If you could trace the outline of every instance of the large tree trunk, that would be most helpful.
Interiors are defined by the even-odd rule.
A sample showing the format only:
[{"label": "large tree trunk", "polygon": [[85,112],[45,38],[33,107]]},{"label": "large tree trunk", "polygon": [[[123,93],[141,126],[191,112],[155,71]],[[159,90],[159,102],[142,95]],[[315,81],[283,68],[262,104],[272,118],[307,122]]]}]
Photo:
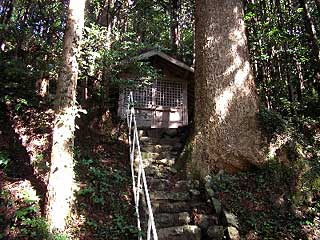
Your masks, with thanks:
[{"label": "large tree trunk", "polygon": [[51,167],[48,185],[48,195],[47,218],[51,231],[63,232],[66,226],[66,222],[67,218],[70,214],[73,200],[74,182],[74,168],[73,152],[74,140],[75,116],[77,112],[76,103],[76,91],[78,72],[78,66],[77,59],[80,49],[80,44],[84,20],[84,10],[85,0],[70,0],[69,6],[67,23],[64,37],[63,58],[63,65],[58,80],[56,100],[56,110],[55,125],[53,131],[53,140],[51,158]]},{"label": "large tree trunk", "polygon": [[241,0],[196,0],[196,33],[195,37],[196,50],[195,91],[195,135],[193,143],[192,166],[201,171],[201,175],[209,173],[208,171],[221,169],[231,172],[244,169],[251,165],[259,165],[263,160],[260,150],[261,139],[256,118],[258,108],[256,91],[249,60],[244,22],[243,4]]}]

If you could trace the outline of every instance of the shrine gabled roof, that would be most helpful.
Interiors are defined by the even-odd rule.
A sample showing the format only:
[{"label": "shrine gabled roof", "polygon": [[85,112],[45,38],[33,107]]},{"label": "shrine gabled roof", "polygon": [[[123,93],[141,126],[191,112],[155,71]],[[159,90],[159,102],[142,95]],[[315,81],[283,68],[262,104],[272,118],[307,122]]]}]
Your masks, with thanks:
[{"label": "shrine gabled roof", "polygon": [[176,66],[191,72],[194,73],[194,68],[193,68],[182,62],[172,57],[165,53],[159,51],[153,50],[146,52],[136,57],[135,60],[141,61],[139,60],[145,60],[156,56],[161,58],[171,63],[172,64],[176,65]]}]

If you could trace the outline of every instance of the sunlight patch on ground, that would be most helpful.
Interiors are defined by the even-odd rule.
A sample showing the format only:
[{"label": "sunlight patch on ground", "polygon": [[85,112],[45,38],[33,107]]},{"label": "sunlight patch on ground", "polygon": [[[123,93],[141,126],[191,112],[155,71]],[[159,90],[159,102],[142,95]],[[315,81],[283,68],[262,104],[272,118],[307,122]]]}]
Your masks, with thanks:
[{"label": "sunlight patch on ground", "polygon": [[272,159],[276,158],[277,154],[277,150],[281,149],[286,144],[291,140],[292,140],[292,136],[284,134],[281,134],[276,136],[276,140],[269,143],[267,159]]},{"label": "sunlight patch on ground", "polygon": [[[12,128],[21,142],[21,144],[25,149],[27,153],[31,164],[36,164],[40,161],[44,161],[45,154],[44,153],[49,146],[50,132],[48,129],[51,128],[51,119],[52,115],[49,110],[45,113],[39,114],[32,110],[29,109],[24,112],[29,118],[25,119],[21,116],[12,112],[10,117],[12,121]],[[35,166],[34,171],[35,173],[39,173],[44,169],[39,169]],[[43,119],[40,123],[36,124],[40,118]],[[25,123],[28,121],[29,126]],[[44,132],[37,132],[41,130]]]}]

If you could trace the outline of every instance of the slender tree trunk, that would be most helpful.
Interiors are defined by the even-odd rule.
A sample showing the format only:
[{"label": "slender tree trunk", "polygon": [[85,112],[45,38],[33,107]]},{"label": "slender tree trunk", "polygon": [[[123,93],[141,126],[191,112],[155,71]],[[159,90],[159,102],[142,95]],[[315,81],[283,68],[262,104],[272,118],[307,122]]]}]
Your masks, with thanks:
[{"label": "slender tree trunk", "polygon": [[49,74],[48,74],[44,71],[42,71],[39,78],[36,82],[36,93],[41,97],[46,97],[48,95],[49,91]]},{"label": "slender tree trunk", "polygon": [[51,231],[63,232],[66,227],[67,218],[70,214],[73,200],[74,182],[74,163],[73,154],[74,140],[75,116],[77,112],[76,103],[76,91],[78,72],[78,64],[77,60],[80,49],[80,43],[82,35],[82,31],[84,22],[84,12],[85,0],[70,0],[68,12],[67,23],[64,37],[63,54],[63,65],[58,80],[56,100],[55,106],[56,110],[55,125],[53,131],[53,141],[51,157],[51,166],[48,187],[48,193],[47,218],[49,225]]},{"label": "slender tree trunk", "polygon": [[300,62],[296,61],[296,69],[298,77],[298,80],[296,86],[296,88],[298,100],[301,104],[303,101],[303,96],[302,91],[304,87],[304,80],[301,64]]},{"label": "slender tree trunk", "polygon": [[[287,87],[288,91],[288,97],[289,101],[293,102],[295,99],[293,83],[292,79],[291,74],[290,64],[288,66],[288,63],[290,63],[290,58],[287,53],[288,51],[288,44],[286,41],[284,45],[284,50],[283,57],[279,56],[279,63],[280,67],[284,70],[284,75],[286,78]],[[275,6],[278,17],[277,19],[278,21],[278,26],[280,31],[283,32],[285,22],[284,21],[282,9],[280,0],[275,0]],[[285,62],[282,61],[282,58],[286,59],[285,60]],[[282,71],[280,71],[279,74],[280,76],[282,73]]]},{"label": "slender tree trunk", "polygon": [[[111,74],[110,64],[108,58],[107,60],[107,56],[103,62],[102,71],[102,78],[103,96],[101,106],[102,113],[101,118],[105,134],[109,134],[110,127],[111,121],[111,115],[109,111],[109,94]],[[121,14],[120,9],[115,7],[117,1],[111,0],[107,0],[109,1],[105,1],[105,5],[101,15],[105,17],[99,19],[99,23],[107,27],[106,37],[106,41],[104,47],[106,51],[110,51],[113,39],[112,36],[112,27],[117,24],[116,20],[121,20],[121,17],[117,16]],[[122,27],[119,21],[120,26],[118,28]]]},{"label": "slender tree trunk", "polygon": [[171,24],[170,22],[171,48],[173,53],[176,54],[177,54],[179,45],[179,35],[178,14],[178,0],[170,0],[170,18]]},{"label": "slender tree trunk", "polygon": [[224,169],[229,172],[233,172],[244,169],[251,165],[257,165],[263,162],[260,150],[261,138],[256,119],[256,114],[258,110],[257,95],[250,65],[245,33],[243,3],[239,0],[196,0],[196,41],[195,100],[195,136],[193,144],[192,161],[192,167],[198,169],[202,176],[212,170]]},{"label": "slender tree trunk", "polygon": [[113,1],[109,0],[107,0],[104,2],[104,6],[101,11],[98,17],[97,22],[103,26],[108,27],[110,24],[111,19],[110,10],[113,4],[114,4]]},{"label": "slender tree trunk", "polygon": [[303,8],[304,16],[304,21],[307,35],[309,39],[309,42],[312,54],[311,59],[312,59],[315,71],[314,76],[314,86],[318,94],[318,99],[320,103],[320,48],[318,43],[318,39],[316,33],[315,26],[313,23],[309,12],[305,0],[299,0],[300,7]]}]

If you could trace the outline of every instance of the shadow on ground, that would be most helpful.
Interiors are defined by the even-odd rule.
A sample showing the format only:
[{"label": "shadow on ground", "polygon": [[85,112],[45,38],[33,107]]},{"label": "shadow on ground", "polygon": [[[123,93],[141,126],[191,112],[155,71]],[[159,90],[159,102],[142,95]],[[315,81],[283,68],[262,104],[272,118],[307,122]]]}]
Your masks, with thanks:
[{"label": "shadow on ground", "polygon": [[[39,175],[35,174],[35,170],[30,160],[30,156],[27,151],[25,146],[23,146],[20,136],[16,132],[14,128],[14,119],[10,115],[10,109],[4,103],[0,103],[0,152],[2,157],[2,161],[5,161],[0,169],[0,224],[0,239],[25,239],[25,237],[19,238],[19,232],[13,227],[20,224],[20,216],[25,218],[44,214],[46,189],[46,184]],[[31,194],[34,190],[36,196],[25,196]],[[34,204],[37,201],[34,199],[38,199],[36,208]],[[24,198],[27,198],[26,202],[24,202]],[[38,206],[40,210],[35,210]]]},{"label": "shadow on ground", "polygon": [[295,208],[292,201],[292,194],[290,190],[289,182],[285,180],[288,177],[281,175],[282,171],[278,168],[271,170],[268,168],[264,169],[255,169],[234,175],[222,174],[215,176],[212,185],[216,193],[216,197],[222,202],[226,210],[236,215],[238,219],[239,229],[242,237],[248,240],[273,239],[282,239],[293,240],[295,239],[312,240],[320,239],[317,230],[317,226],[311,224],[315,217],[308,214],[301,209]]},{"label": "shadow on ground", "polygon": [[75,226],[74,233],[80,239],[86,240],[95,239],[136,239],[138,232],[136,226],[136,220],[134,216],[134,206],[132,205],[131,184],[131,177],[128,152],[128,145],[123,141],[118,140],[118,136],[107,136],[91,130],[87,118],[83,117],[79,123],[79,129],[76,133],[75,151],[76,155],[76,172],[77,178],[80,188],[76,195],[76,210],[77,216],[74,220],[73,226]]}]

